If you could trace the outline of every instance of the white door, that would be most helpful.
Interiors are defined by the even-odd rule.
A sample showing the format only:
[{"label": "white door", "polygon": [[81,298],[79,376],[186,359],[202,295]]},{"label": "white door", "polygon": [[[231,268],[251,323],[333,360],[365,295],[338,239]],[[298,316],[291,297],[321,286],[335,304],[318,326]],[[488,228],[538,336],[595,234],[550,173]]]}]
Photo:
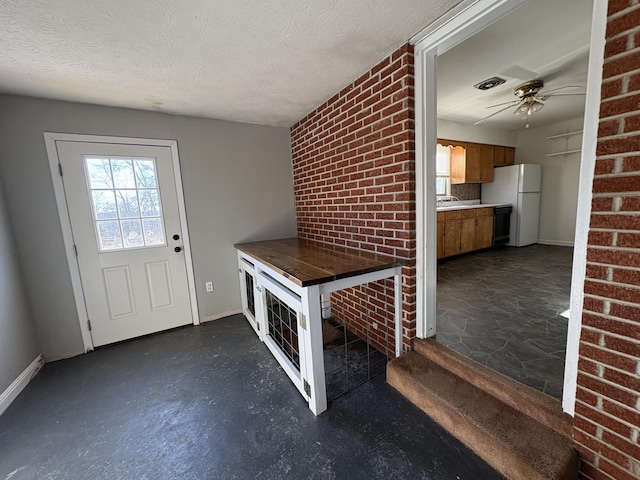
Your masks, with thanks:
[{"label": "white door", "polygon": [[94,346],[99,346],[192,323],[191,307],[179,212],[171,151],[170,147],[60,141],[55,141],[62,170],[65,194],[77,255],[82,286]]}]

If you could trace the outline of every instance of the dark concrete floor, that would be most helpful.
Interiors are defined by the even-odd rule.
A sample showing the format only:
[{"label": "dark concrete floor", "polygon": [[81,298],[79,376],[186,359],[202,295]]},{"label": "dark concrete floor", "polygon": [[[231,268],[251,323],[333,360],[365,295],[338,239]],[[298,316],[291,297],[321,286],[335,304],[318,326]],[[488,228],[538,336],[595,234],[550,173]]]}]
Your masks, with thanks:
[{"label": "dark concrete floor", "polygon": [[524,248],[502,247],[460,256],[442,261],[438,269],[437,298],[437,341],[508,376],[559,399],[562,395],[568,320],[559,314],[569,308],[573,248],[543,245],[532,245]]},{"label": "dark concrete floor", "polygon": [[183,328],[102,348],[90,354],[46,365],[0,418],[0,480],[45,479],[299,479],[499,479],[498,474],[385,383],[382,375],[333,401],[328,411],[315,418],[302,398],[242,316],[237,315],[199,326]]}]

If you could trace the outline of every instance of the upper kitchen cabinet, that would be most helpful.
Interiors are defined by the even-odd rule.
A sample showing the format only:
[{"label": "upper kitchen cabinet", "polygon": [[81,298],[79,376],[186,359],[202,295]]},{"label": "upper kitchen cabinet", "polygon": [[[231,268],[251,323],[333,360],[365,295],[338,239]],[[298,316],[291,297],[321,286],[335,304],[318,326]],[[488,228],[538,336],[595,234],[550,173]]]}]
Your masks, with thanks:
[{"label": "upper kitchen cabinet", "polygon": [[487,183],[493,181],[493,146],[490,153],[484,144],[466,143],[465,148],[459,146],[451,149],[451,184],[480,183]]},{"label": "upper kitchen cabinet", "polygon": [[494,146],[493,158],[493,162],[494,166],[504,166],[513,165],[515,160],[515,148],[511,147],[499,146]]}]

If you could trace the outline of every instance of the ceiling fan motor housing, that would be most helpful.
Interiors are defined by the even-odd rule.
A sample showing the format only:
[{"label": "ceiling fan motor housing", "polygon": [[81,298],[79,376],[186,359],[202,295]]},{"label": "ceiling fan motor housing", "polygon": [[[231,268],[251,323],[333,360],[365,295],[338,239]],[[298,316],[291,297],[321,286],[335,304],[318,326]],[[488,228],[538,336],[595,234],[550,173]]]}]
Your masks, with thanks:
[{"label": "ceiling fan motor housing", "polygon": [[542,89],[544,85],[543,81],[539,79],[535,79],[524,83],[519,85],[514,89],[514,93],[518,98],[522,99],[534,96]]}]

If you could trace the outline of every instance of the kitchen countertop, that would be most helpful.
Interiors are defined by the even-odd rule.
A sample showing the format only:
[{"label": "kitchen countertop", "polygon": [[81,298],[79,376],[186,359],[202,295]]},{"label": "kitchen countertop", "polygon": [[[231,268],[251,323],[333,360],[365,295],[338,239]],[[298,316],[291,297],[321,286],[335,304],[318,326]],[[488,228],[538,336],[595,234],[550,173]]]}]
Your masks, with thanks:
[{"label": "kitchen countertop", "polygon": [[446,211],[468,209],[480,208],[491,207],[502,207],[511,206],[511,204],[499,203],[488,203],[484,204],[478,204],[468,205],[460,204],[448,206],[448,205],[436,208],[436,212]]}]

